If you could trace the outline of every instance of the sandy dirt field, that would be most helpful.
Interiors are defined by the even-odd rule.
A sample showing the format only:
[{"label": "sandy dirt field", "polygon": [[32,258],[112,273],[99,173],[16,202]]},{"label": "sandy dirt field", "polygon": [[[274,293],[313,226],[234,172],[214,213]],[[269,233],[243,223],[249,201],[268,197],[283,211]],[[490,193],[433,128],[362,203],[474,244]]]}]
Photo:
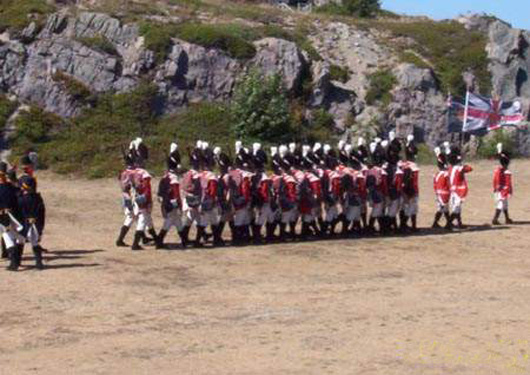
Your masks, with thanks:
[{"label": "sandy dirt field", "polygon": [[[511,214],[517,225],[489,227],[493,211],[491,180],[495,161],[478,163],[469,178],[471,195],[465,205],[464,221],[472,226],[467,231],[451,233],[429,230],[434,210],[431,181],[434,168],[422,167],[420,233],[416,236],[327,241],[238,248],[187,250],[133,252],[112,246],[121,223],[118,186],[114,180],[71,180],[43,173],[38,182],[49,207],[49,222],[44,243],[51,251],[46,256],[47,269],[41,272],[32,268],[34,260],[27,249],[22,270],[16,274],[0,269],[0,374],[436,374],[497,374],[530,373],[530,161],[514,161],[516,195],[511,202]],[[161,222],[157,211],[158,229]]]}]

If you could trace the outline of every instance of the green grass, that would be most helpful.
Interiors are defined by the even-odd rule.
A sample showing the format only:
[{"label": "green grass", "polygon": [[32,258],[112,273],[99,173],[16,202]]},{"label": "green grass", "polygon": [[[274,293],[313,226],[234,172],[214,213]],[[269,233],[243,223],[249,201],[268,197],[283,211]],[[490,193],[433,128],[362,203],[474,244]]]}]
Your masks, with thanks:
[{"label": "green grass", "polygon": [[392,100],[391,91],[397,82],[396,78],[390,70],[386,69],[382,69],[377,71],[369,76],[370,85],[365,99],[367,104],[372,105],[376,104],[376,102],[382,103],[385,106],[389,104]]},{"label": "green grass", "polygon": [[4,129],[9,118],[13,113],[16,109],[17,105],[17,103],[9,100],[5,95],[0,94],[0,131]]},{"label": "green grass", "polygon": [[77,40],[84,45],[92,49],[114,56],[120,56],[116,48],[113,43],[109,41],[106,37],[101,35],[98,35],[93,37],[88,37],[78,38]]},{"label": "green grass", "polygon": [[497,144],[502,142],[503,146],[503,150],[508,152],[514,157],[518,156],[516,140],[515,140],[513,132],[508,131],[504,129],[498,129],[487,134],[486,136],[479,138],[479,145],[477,151],[477,158],[488,159],[495,158],[497,155]]},{"label": "green grass", "polygon": [[20,32],[33,21],[36,21],[38,25],[43,25],[46,15],[52,13],[55,9],[52,5],[47,4],[45,0],[1,0],[0,5],[0,33],[8,29],[15,32]]},{"label": "green grass", "polygon": [[170,52],[173,43],[171,38],[176,36],[177,32],[177,25],[173,24],[164,24],[147,21],[144,21],[139,24],[139,34],[144,37],[145,43],[145,47],[155,53],[156,62],[161,63],[166,59]]},{"label": "green grass", "polygon": [[409,63],[415,65],[416,67],[426,69],[430,68],[432,67],[428,64],[416,54],[414,52],[408,51],[403,51],[399,53],[399,60],[405,63]]},{"label": "green grass", "polygon": [[[482,94],[489,94],[491,89],[491,78],[488,68],[488,62],[486,50],[487,36],[479,32],[466,30],[464,26],[454,21],[439,22],[431,21],[401,22],[392,22],[380,21],[374,22],[372,26],[388,31],[395,37],[404,37],[413,39],[415,43],[409,46],[396,46],[402,49],[411,49],[430,61],[441,84],[442,91],[457,95],[465,93],[465,85],[460,74],[467,70],[471,70],[477,78]],[[392,41],[394,48],[396,42]]]},{"label": "green grass", "polygon": [[76,100],[80,101],[84,101],[88,99],[92,94],[89,88],[84,84],[73,77],[61,71],[57,71],[57,72],[53,74],[52,79],[56,82],[62,85],[63,89],[71,96]]},{"label": "green grass", "polygon": [[330,68],[330,76],[332,80],[335,80],[344,83],[348,82],[350,78],[350,73],[348,69],[337,65],[331,65]]}]

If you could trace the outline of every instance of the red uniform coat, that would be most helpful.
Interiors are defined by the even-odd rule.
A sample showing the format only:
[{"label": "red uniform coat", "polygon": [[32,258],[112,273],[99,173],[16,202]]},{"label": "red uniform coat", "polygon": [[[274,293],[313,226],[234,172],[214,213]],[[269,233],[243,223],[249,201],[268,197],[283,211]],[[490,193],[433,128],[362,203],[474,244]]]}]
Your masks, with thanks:
[{"label": "red uniform coat", "polygon": [[450,166],[449,171],[450,183],[451,191],[457,194],[461,198],[465,198],[468,193],[468,186],[467,181],[464,174],[471,172],[473,170],[471,166],[467,165],[457,165],[455,166]]},{"label": "red uniform coat", "polygon": [[439,171],[434,175],[433,179],[433,183],[434,191],[439,200],[445,204],[449,203],[450,195],[450,182],[449,173],[446,171]]},{"label": "red uniform coat", "polygon": [[502,199],[506,199],[510,197],[513,193],[512,178],[512,173],[507,169],[501,166],[500,166],[495,169],[493,179],[493,189],[495,193],[500,193]]}]

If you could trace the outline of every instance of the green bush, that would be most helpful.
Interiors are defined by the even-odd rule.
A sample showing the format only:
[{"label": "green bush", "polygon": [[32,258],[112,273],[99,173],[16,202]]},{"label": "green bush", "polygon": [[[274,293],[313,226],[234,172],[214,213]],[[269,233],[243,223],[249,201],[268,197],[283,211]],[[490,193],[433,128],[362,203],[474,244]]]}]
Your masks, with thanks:
[{"label": "green bush", "polygon": [[494,131],[479,139],[479,146],[477,150],[477,156],[480,158],[486,158],[488,159],[496,157],[497,153],[497,144],[502,142],[503,146],[503,150],[508,151],[513,157],[517,156],[517,145],[515,140],[513,136],[510,132],[503,129],[499,129]]},{"label": "green bush", "polygon": [[255,55],[256,51],[255,46],[249,41],[257,39],[258,34],[251,28],[236,24],[211,24],[188,23],[181,25],[178,29],[178,37],[191,43],[197,44],[207,48],[214,48],[223,50],[231,57],[239,59],[250,59]]},{"label": "green bush", "polygon": [[416,159],[418,164],[429,165],[436,165],[436,160],[437,160],[436,156],[433,151],[428,145],[423,143],[418,145],[418,153]]},{"label": "green bush", "polygon": [[52,79],[56,82],[61,84],[63,88],[74,100],[83,101],[87,100],[91,96],[91,92],[89,88],[84,84],[73,77],[61,71],[58,71],[53,74]]},{"label": "green bush", "polygon": [[461,24],[455,21],[438,22],[432,21],[418,21],[414,22],[380,22],[373,24],[378,27],[389,31],[396,37],[412,38],[416,42],[411,46],[406,46],[427,59],[432,63],[435,72],[440,81],[442,91],[457,95],[465,93],[465,84],[461,76],[464,71],[471,70],[477,78],[482,94],[489,94],[491,89],[491,78],[488,68],[488,61],[486,49],[487,35],[477,31],[469,31]]},{"label": "green bush", "polygon": [[330,76],[332,80],[335,80],[344,83],[348,82],[350,78],[350,73],[348,69],[337,65],[331,65],[330,68]]},{"label": "green bush", "polygon": [[370,84],[369,89],[366,95],[366,103],[373,106],[376,102],[380,102],[385,106],[389,104],[392,99],[390,91],[392,90],[394,86],[397,82],[396,78],[390,70],[386,69],[382,69],[368,76]]},{"label": "green bush", "polygon": [[264,77],[262,73],[255,69],[246,74],[242,79],[237,86],[232,100],[231,107],[234,133],[240,138],[247,141],[251,141],[258,140],[264,142],[277,142],[288,141],[293,134],[290,118],[289,104],[282,83],[281,77],[277,74],[269,77]]},{"label": "green bush", "polygon": [[8,29],[17,32],[22,31],[31,21],[35,21],[39,24],[43,23],[46,15],[53,12],[55,8],[47,3],[46,0],[2,0],[0,3],[0,33]]},{"label": "green bush", "polygon": [[401,61],[405,63],[409,63],[414,65],[419,68],[425,68],[423,69],[431,68],[431,66],[429,65],[423,60],[414,53],[410,51],[404,51],[399,54],[399,56]]},{"label": "green bush", "polygon": [[369,18],[374,17],[380,12],[381,8],[380,1],[378,0],[343,0],[342,4],[339,4],[332,2],[325,5],[317,8],[317,12],[325,13],[335,15],[349,16],[353,16],[363,18]]},{"label": "green bush", "polygon": [[329,142],[333,134],[334,121],[334,117],[330,113],[323,109],[319,109],[312,112],[312,120],[309,125],[305,132],[304,139],[307,143],[324,142]]},{"label": "green bush", "polygon": [[173,44],[172,37],[175,37],[177,33],[177,26],[173,24],[164,24],[146,21],[140,23],[139,30],[140,35],[144,37],[145,43],[145,47],[155,53],[156,62],[160,63],[164,62],[171,51],[171,48]]},{"label": "green bush", "polygon": [[77,40],[84,45],[92,49],[114,56],[120,56],[116,48],[113,43],[108,40],[105,36],[98,35],[93,37],[88,37],[78,38]]},{"label": "green bush", "polygon": [[0,131],[1,131],[5,128],[7,121],[16,109],[17,105],[17,103],[10,100],[5,96],[4,95],[0,95]]},{"label": "green bush", "polygon": [[19,113],[15,120],[15,124],[16,133],[10,141],[12,148],[15,149],[15,154],[21,154],[26,150],[32,148],[37,145],[49,142],[51,138],[52,131],[55,130],[61,129],[63,125],[63,120],[55,114],[49,113],[37,107],[30,107],[29,110],[24,110]]}]

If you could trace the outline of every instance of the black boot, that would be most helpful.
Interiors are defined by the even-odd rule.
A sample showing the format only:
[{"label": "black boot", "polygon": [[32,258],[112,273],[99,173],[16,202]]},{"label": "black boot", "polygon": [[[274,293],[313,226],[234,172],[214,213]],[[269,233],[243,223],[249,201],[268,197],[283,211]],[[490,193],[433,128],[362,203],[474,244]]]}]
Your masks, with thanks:
[{"label": "black boot", "polygon": [[513,220],[509,217],[508,209],[504,210],[504,213],[506,224],[513,224]]},{"label": "black boot", "polygon": [[252,239],[254,244],[261,244],[262,242],[261,230],[261,226],[255,224],[253,225],[252,226]]},{"label": "black boot", "polygon": [[411,218],[411,224],[412,230],[413,232],[417,232],[418,231],[417,226],[417,215],[412,215]]},{"label": "black boot", "polygon": [[301,227],[301,231],[300,238],[302,241],[307,241],[309,237],[309,232],[310,232],[308,223],[302,221]]},{"label": "black boot", "polygon": [[281,223],[279,224],[280,228],[280,238],[279,238],[281,242],[285,242],[286,240],[286,225],[285,223]]},{"label": "black boot", "polygon": [[499,220],[499,218],[501,214],[501,210],[497,209],[495,211],[494,217],[492,221],[492,225],[499,225],[501,224]]},{"label": "black boot", "polygon": [[275,239],[274,234],[276,226],[276,224],[274,223],[267,223],[266,226],[266,241],[269,242],[269,243],[274,241]]},{"label": "black boot", "polygon": [[190,226],[185,226],[179,233],[179,234],[181,240],[181,244],[184,249],[189,245],[189,236]]},{"label": "black boot", "polygon": [[1,257],[2,259],[6,259],[9,258],[9,254],[6,248],[5,243],[3,239],[1,239]]},{"label": "black boot", "polygon": [[164,241],[167,234],[167,230],[161,229],[158,235],[157,236],[156,249],[163,249],[165,248]]},{"label": "black boot", "polygon": [[154,239],[149,237],[144,233],[146,232],[141,232],[141,238],[143,245],[147,245],[154,241]]},{"label": "black boot", "polygon": [[241,227],[237,226],[233,225],[235,226],[230,226],[231,231],[232,243],[233,246],[239,246],[241,243]]},{"label": "black boot", "polygon": [[296,233],[296,223],[290,223],[289,226],[290,230],[289,231],[289,236],[292,241],[295,241],[297,236]]},{"label": "black boot", "polygon": [[199,226],[197,226],[196,238],[195,241],[194,246],[198,248],[200,248],[204,246],[202,242],[202,238],[204,237],[205,231],[205,227]]},{"label": "black boot", "polygon": [[361,213],[361,217],[363,229],[365,229],[365,230],[369,228],[368,220],[366,211],[365,213]]},{"label": "black boot", "polygon": [[125,225],[121,227],[119,235],[117,240],[116,241],[116,246],[119,247],[125,247],[129,246],[124,242],[124,239],[127,234],[130,228]]},{"label": "black boot", "polygon": [[457,213],[459,214],[456,214],[456,218],[458,227],[461,229],[465,228],[462,222],[461,213]]},{"label": "black boot", "polygon": [[151,236],[153,242],[154,240],[154,243],[157,249],[160,249],[161,247],[161,245],[158,236],[156,232],[153,228],[150,228],[148,231],[148,232]]},{"label": "black boot", "polygon": [[376,219],[379,227],[379,233],[383,235],[387,233],[386,228],[385,221],[385,217],[380,217]]},{"label": "black boot", "polygon": [[35,258],[36,265],[36,269],[40,270],[44,269],[43,261],[42,256],[42,248],[38,245],[33,248],[33,250]]},{"label": "black boot", "polygon": [[447,212],[443,212],[445,213],[443,214],[446,220],[445,230],[452,230],[452,219],[451,215]]},{"label": "black boot", "polygon": [[343,237],[347,237],[349,233],[349,230],[350,222],[346,219],[345,214],[342,220],[342,229],[341,234]]},{"label": "black boot", "polygon": [[131,247],[131,250],[142,250],[144,249],[140,246],[140,242],[141,240],[144,236],[144,232],[142,231],[136,231],[134,237],[133,243]]},{"label": "black boot", "polygon": [[224,227],[224,223],[220,223],[220,224],[213,226],[212,225],[213,239],[213,245],[216,247],[221,247],[225,245],[225,244],[222,238],[222,235]]},{"label": "black boot", "polygon": [[368,232],[371,233],[371,234],[375,232],[375,223],[376,219],[372,217],[370,217],[368,224]]},{"label": "black boot", "polygon": [[17,261],[18,254],[18,250],[16,246],[14,246],[6,250],[7,251],[10,262],[8,266],[7,265],[7,270],[12,271],[17,271],[19,267],[19,265]]},{"label": "black boot", "polygon": [[318,226],[316,220],[313,220],[309,225],[310,228],[313,232],[313,236],[319,236],[319,238],[321,234],[321,230]]},{"label": "black boot", "polygon": [[438,228],[440,228],[439,221],[440,220],[442,216],[442,212],[436,212],[434,219],[434,221],[432,227],[433,229]]}]

